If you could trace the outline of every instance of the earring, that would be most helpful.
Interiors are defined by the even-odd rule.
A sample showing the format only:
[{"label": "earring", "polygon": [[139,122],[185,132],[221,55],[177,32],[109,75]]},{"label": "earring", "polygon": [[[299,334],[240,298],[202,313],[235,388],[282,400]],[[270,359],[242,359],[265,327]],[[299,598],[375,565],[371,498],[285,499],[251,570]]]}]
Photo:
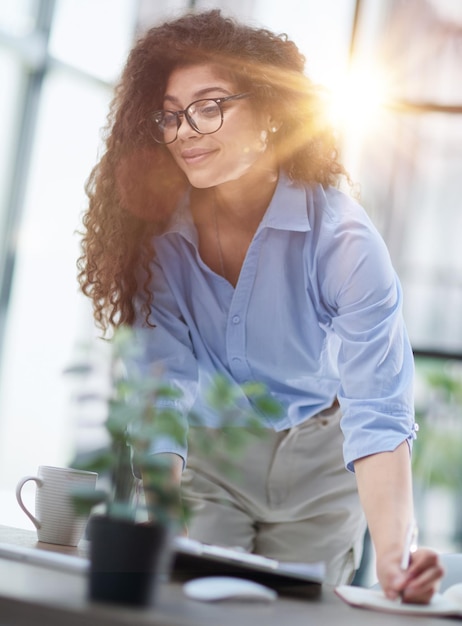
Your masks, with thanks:
[{"label": "earring", "polygon": [[270,129],[270,130],[272,133],[276,133],[278,131],[278,127],[276,126],[272,126]]}]

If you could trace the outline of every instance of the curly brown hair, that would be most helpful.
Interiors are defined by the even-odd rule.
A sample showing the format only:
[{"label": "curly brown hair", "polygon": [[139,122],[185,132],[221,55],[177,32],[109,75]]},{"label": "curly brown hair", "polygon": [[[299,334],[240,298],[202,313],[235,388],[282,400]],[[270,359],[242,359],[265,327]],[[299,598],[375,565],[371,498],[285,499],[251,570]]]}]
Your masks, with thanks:
[{"label": "curly brown hair", "polygon": [[130,53],[110,107],[106,129],[105,152],[90,174],[85,189],[90,202],[83,218],[82,253],[78,261],[78,279],[83,293],[92,299],[96,323],[104,330],[122,324],[133,324],[138,312],[149,323],[149,314],[154,295],[150,290],[150,262],[155,252],[152,242],[153,236],[163,230],[188,182],[165,147],[154,142],[150,130],[152,112],[161,108],[169,75],[175,67],[205,62],[218,64],[231,75],[239,90],[252,92],[256,110],[267,110],[283,124],[272,139],[280,167],[294,180],[327,185],[336,184],[345,171],[339,160],[334,133],[325,119],[322,92],[304,74],[305,58],[287,36],[241,24],[221,14],[218,9],[197,14],[192,13],[150,29],[136,43]]}]

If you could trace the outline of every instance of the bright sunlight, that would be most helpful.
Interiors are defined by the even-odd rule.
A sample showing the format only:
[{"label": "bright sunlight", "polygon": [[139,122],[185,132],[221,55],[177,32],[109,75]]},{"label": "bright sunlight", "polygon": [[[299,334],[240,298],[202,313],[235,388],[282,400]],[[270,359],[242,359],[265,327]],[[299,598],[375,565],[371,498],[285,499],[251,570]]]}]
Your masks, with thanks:
[{"label": "bright sunlight", "polygon": [[375,64],[360,62],[356,62],[351,67],[348,73],[339,83],[330,89],[330,109],[329,116],[333,124],[340,132],[348,134],[352,132],[358,135],[371,130],[377,126],[382,108],[389,98],[389,82],[387,74],[384,69]]}]

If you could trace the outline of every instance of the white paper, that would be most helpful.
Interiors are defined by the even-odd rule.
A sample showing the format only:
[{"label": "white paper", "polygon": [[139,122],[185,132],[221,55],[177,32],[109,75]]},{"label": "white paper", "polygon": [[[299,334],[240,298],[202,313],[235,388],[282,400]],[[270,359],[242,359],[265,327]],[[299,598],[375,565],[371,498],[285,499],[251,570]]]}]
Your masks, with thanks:
[{"label": "white paper", "polygon": [[[344,585],[336,588],[335,591],[339,597],[347,603],[353,606],[375,610],[400,614],[444,616],[458,617],[462,618],[462,606],[446,598],[444,594],[436,593],[429,604],[425,605],[403,603],[400,599],[396,600],[391,600],[385,597],[383,591],[352,586]],[[450,592],[451,586],[447,591]]]}]

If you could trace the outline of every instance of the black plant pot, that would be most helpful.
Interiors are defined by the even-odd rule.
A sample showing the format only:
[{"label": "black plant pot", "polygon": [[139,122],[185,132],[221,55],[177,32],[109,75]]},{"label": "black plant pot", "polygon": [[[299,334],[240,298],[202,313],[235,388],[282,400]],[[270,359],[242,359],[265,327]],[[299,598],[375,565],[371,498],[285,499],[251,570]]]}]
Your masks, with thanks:
[{"label": "black plant pot", "polygon": [[136,606],[146,606],[154,603],[159,581],[166,572],[169,533],[166,526],[159,524],[140,525],[129,521],[113,519],[105,516],[96,516],[90,519],[89,528],[90,551],[89,596],[91,600]]}]

